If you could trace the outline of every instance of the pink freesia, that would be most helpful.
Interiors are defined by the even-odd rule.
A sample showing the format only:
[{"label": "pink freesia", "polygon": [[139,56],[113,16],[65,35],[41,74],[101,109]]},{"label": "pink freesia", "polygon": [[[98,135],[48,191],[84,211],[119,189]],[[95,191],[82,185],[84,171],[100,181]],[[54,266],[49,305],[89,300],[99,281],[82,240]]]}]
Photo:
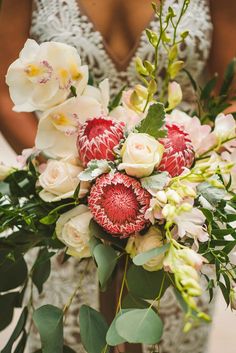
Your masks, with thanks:
[{"label": "pink freesia", "polygon": [[236,137],[236,123],[233,116],[230,114],[226,115],[222,113],[218,115],[215,120],[215,127],[213,132],[217,138],[221,142],[228,139],[233,138],[235,135]]},{"label": "pink freesia", "polygon": [[206,219],[202,212],[196,208],[192,208],[190,211],[181,213],[174,218],[174,221],[178,228],[178,235],[181,239],[185,236],[189,237],[193,239],[194,239],[194,248],[197,249],[198,247],[198,242],[206,242],[209,238],[209,234],[208,234],[204,225]]},{"label": "pink freesia", "polygon": [[22,154],[17,156],[16,159],[18,163],[19,168],[22,169],[24,168],[27,162],[28,158],[32,155],[33,155],[37,156],[40,152],[40,150],[35,147],[31,148],[25,149],[22,151]]}]

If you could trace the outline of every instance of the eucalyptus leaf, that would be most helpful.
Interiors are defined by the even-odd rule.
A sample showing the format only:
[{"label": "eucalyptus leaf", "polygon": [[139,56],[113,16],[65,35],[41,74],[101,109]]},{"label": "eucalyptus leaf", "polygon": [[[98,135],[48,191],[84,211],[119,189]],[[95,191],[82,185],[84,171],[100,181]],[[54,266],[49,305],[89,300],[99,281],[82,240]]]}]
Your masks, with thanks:
[{"label": "eucalyptus leaf", "polygon": [[169,243],[157,248],[155,248],[143,253],[141,253],[137,255],[133,258],[133,263],[138,266],[142,266],[143,265],[153,258],[160,255],[164,253],[169,249],[170,245]]},{"label": "eucalyptus leaf", "polygon": [[[105,320],[101,314],[97,311],[87,305],[83,305],[80,309],[79,314],[80,330],[81,340],[84,347],[87,353],[102,353],[106,345],[106,337],[108,326]],[[107,353],[110,352],[108,348]]]},{"label": "eucalyptus leaf", "polygon": [[122,302],[122,310],[124,309],[128,309],[135,308],[135,309],[139,308],[140,309],[147,308],[151,305],[148,302],[137,297],[133,294],[129,292],[128,293],[123,299]]},{"label": "eucalyptus leaf", "polygon": [[117,262],[117,254],[115,250],[109,245],[99,244],[93,249],[93,256],[97,264],[98,268],[98,276],[101,287],[103,288],[112,274]]},{"label": "eucalyptus leaf", "polygon": [[162,336],[163,330],[163,324],[159,316],[150,308],[146,309],[134,309],[122,314],[120,317],[118,317],[115,324],[118,334],[130,343],[155,344],[159,342]]},{"label": "eucalyptus leaf", "polygon": [[165,120],[165,112],[164,105],[161,103],[155,103],[150,106],[147,115],[136,128],[136,130],[140,133],[145,133],[156,138],[166,137],[167,132],[164,128]]},{"label": "eucalyptus leaf", "polygon": [[128,312],[133,309],[122,309],[115,317],[110,326],[107,332],[106,337],[106,341],[109,345],[110,346],[115,346],[124,343],[126,340],[118,334],[116,327],[116,322],[119,317],[123,314]]},{"label": "eucalyptus leaf", "polygon": [[[170,284],[170,282],[164,271],[157,271],[151,272],[147,271],[140,266],[131,265],[128,271],[127,276],[127,284],[130,292],[136,296],[140,298],[147,299],[156,299],[158,295],[162,296]],[[161,294],[161,288],[163,286]]]},{"label": "eucalyptus leaf", "polygon": [[225,197],[226,193],[225,189],[224,188],[220,188],[213,186],[208,182],[203,182],[197,186],[197,190],[199,194],[203,196],[211,205],[215,206]]},{"label": "eucalyptus leaf", "polygon": [[63,311],[60,309],[52,305],[45,305],[34,311],[33,315],[33,319],[34,323],[38,330],[40,335],[42,346],[42,353],[63,353]]}]

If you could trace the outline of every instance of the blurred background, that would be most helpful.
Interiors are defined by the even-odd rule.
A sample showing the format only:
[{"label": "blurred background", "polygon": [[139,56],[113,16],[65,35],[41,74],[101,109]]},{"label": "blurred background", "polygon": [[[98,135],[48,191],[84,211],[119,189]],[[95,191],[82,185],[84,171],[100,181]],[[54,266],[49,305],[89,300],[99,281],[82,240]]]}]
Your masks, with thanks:
[{"label": "blurred background", "polygon": [[[219,294],[216,302],[215,313],[212,330],[210,337],[209,347],[207,353],[235,353],[235,340],[236,318],[236,312],[232,312],[229,308],[227,310],[224,300],[220,294]],[[0,160],[5,163],[11,165],[15,165],[15,154],[6,142],[0,132]],[[14,325],[14,320],[12,324],[6,329],[0,333],[0,350],[3,348],[11,332]],[[19,309],[15,314],[15,322],[19,314]],[[31,351],[26,353],[32,353]]]}]

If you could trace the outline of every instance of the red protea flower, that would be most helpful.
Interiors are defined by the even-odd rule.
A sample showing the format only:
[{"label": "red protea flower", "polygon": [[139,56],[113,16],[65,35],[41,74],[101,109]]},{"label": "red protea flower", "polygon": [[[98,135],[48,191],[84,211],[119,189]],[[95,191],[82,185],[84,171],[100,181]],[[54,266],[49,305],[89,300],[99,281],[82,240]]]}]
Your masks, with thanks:
[{"label": "red protea flower", "polygon": [[90,119],[85,122],[80,128],[77,143],[80,158],[84,166],[87,166],[88,162],[94,159],[99,159],[114,160],[115,156],[113,151],[114,147],[118,145],[120,141],[123,137],[123,132],[125,123],[121,122],[117,122],[113,120],[101,116],[101,117]]},{"label": "red protea flower", "polygon": [[144,217],[145,213],[149,206],[151,195],[146,190],[142,188],[140,182],[133,178],[120,173],[111,174],[105,174],[98,178],[97,179],[95,185],[92,187],[88,201],[89,207],[97,223],[105,229],[109,233],[122,238],[127,237],[131,234],[142,230],[148,222]]},{"label": "red protea flower", "polygon": [[184,168],[185,167],[190,168],[194,160],[194,148],[192,144],[191,140],[188,134],[179,126],[175,124],[167,124],[166,127],[168,132],[166,137],[158,141],[163,144],[165,149],[161,162],[158,167],[158,170],[163,171],[167,171],[173,177],[181,174]]}]

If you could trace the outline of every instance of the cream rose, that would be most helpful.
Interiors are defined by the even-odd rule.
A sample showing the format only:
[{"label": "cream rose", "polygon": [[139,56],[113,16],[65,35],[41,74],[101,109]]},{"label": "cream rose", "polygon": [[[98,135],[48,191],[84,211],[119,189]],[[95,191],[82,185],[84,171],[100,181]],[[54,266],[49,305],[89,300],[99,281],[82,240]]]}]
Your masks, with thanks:
[{"label": "cream rose", "polygon": [[143,133],[131,133],[126,140],[123,146],[121,151],[122,163],[118,167],[119,170],[125,170],[128,175],[133,176],[139,178],[143,177],[148,176],[152,173],[155,167],[160,163],[163,153],[164,149],[163,145],[158,142],[155,138],[147,134]]},{"label": "cream rose", "polygon": [[58,220],[56,224],[56,234],[59,240],[65,244],[68,248],[67,253],[72,256],[79,258],[79,259],[91,256],[89,244],[90,237],[89,226],[90,220],[92,219],[92,215],[87,206],[83,205],[79,205],[73,209],[61,215]]},{"label": "cream rose", "polygon": [[[144,253],[152,249],[162,247],[163,245],[163,238],[160,230],[154,227],[151,227],[145,235],[141,236],[142,235],[137,235],[129,238],[126,248],[126,250],[130,255],[132,258],[137,255],[143,253]],[[161,254],[154,257],[147,262],[144,266],[142,267],[148,271],[155,271],[160,270],[163,266],[164,254]]]},{"label": "cream rose", "polygon": [[[71,163],[70,161],[62,160],[59,161],[55,160],[49,160],[46,166],[46,168],[39,177],[39,183],[43,190],[39,194],[42,199],[47,202],[52,202],[67,198],[72,197],[76,189],[80,182],[79,175],[83,168]],[[84,197],[88,189],[88,183],[81,182],[81,189],[78,197]]]},{"label": "cream rose", "polygon": [[14,170],[13,168],[8,166],[1,162],[0,163],[0,181],[2,181],[10,175]]},{"label": "cream rose", "polygon": [[81,66],[81,60],[77,51],[74,47],[58,42],[45,42],[39,45],[35,40],[28,39],[20,53],[19,58],[10,65],[6,77],[6,82],[9,87],[11,98],[15,105],[13,109],[19,112],[24,111],[29,112],[37,110],[44,111],[52,107],[61,103],[67,99],[70,93],[70,87],[75,86],[79,96],[84,90],[88,81],[88,70],[87,66]]}]

